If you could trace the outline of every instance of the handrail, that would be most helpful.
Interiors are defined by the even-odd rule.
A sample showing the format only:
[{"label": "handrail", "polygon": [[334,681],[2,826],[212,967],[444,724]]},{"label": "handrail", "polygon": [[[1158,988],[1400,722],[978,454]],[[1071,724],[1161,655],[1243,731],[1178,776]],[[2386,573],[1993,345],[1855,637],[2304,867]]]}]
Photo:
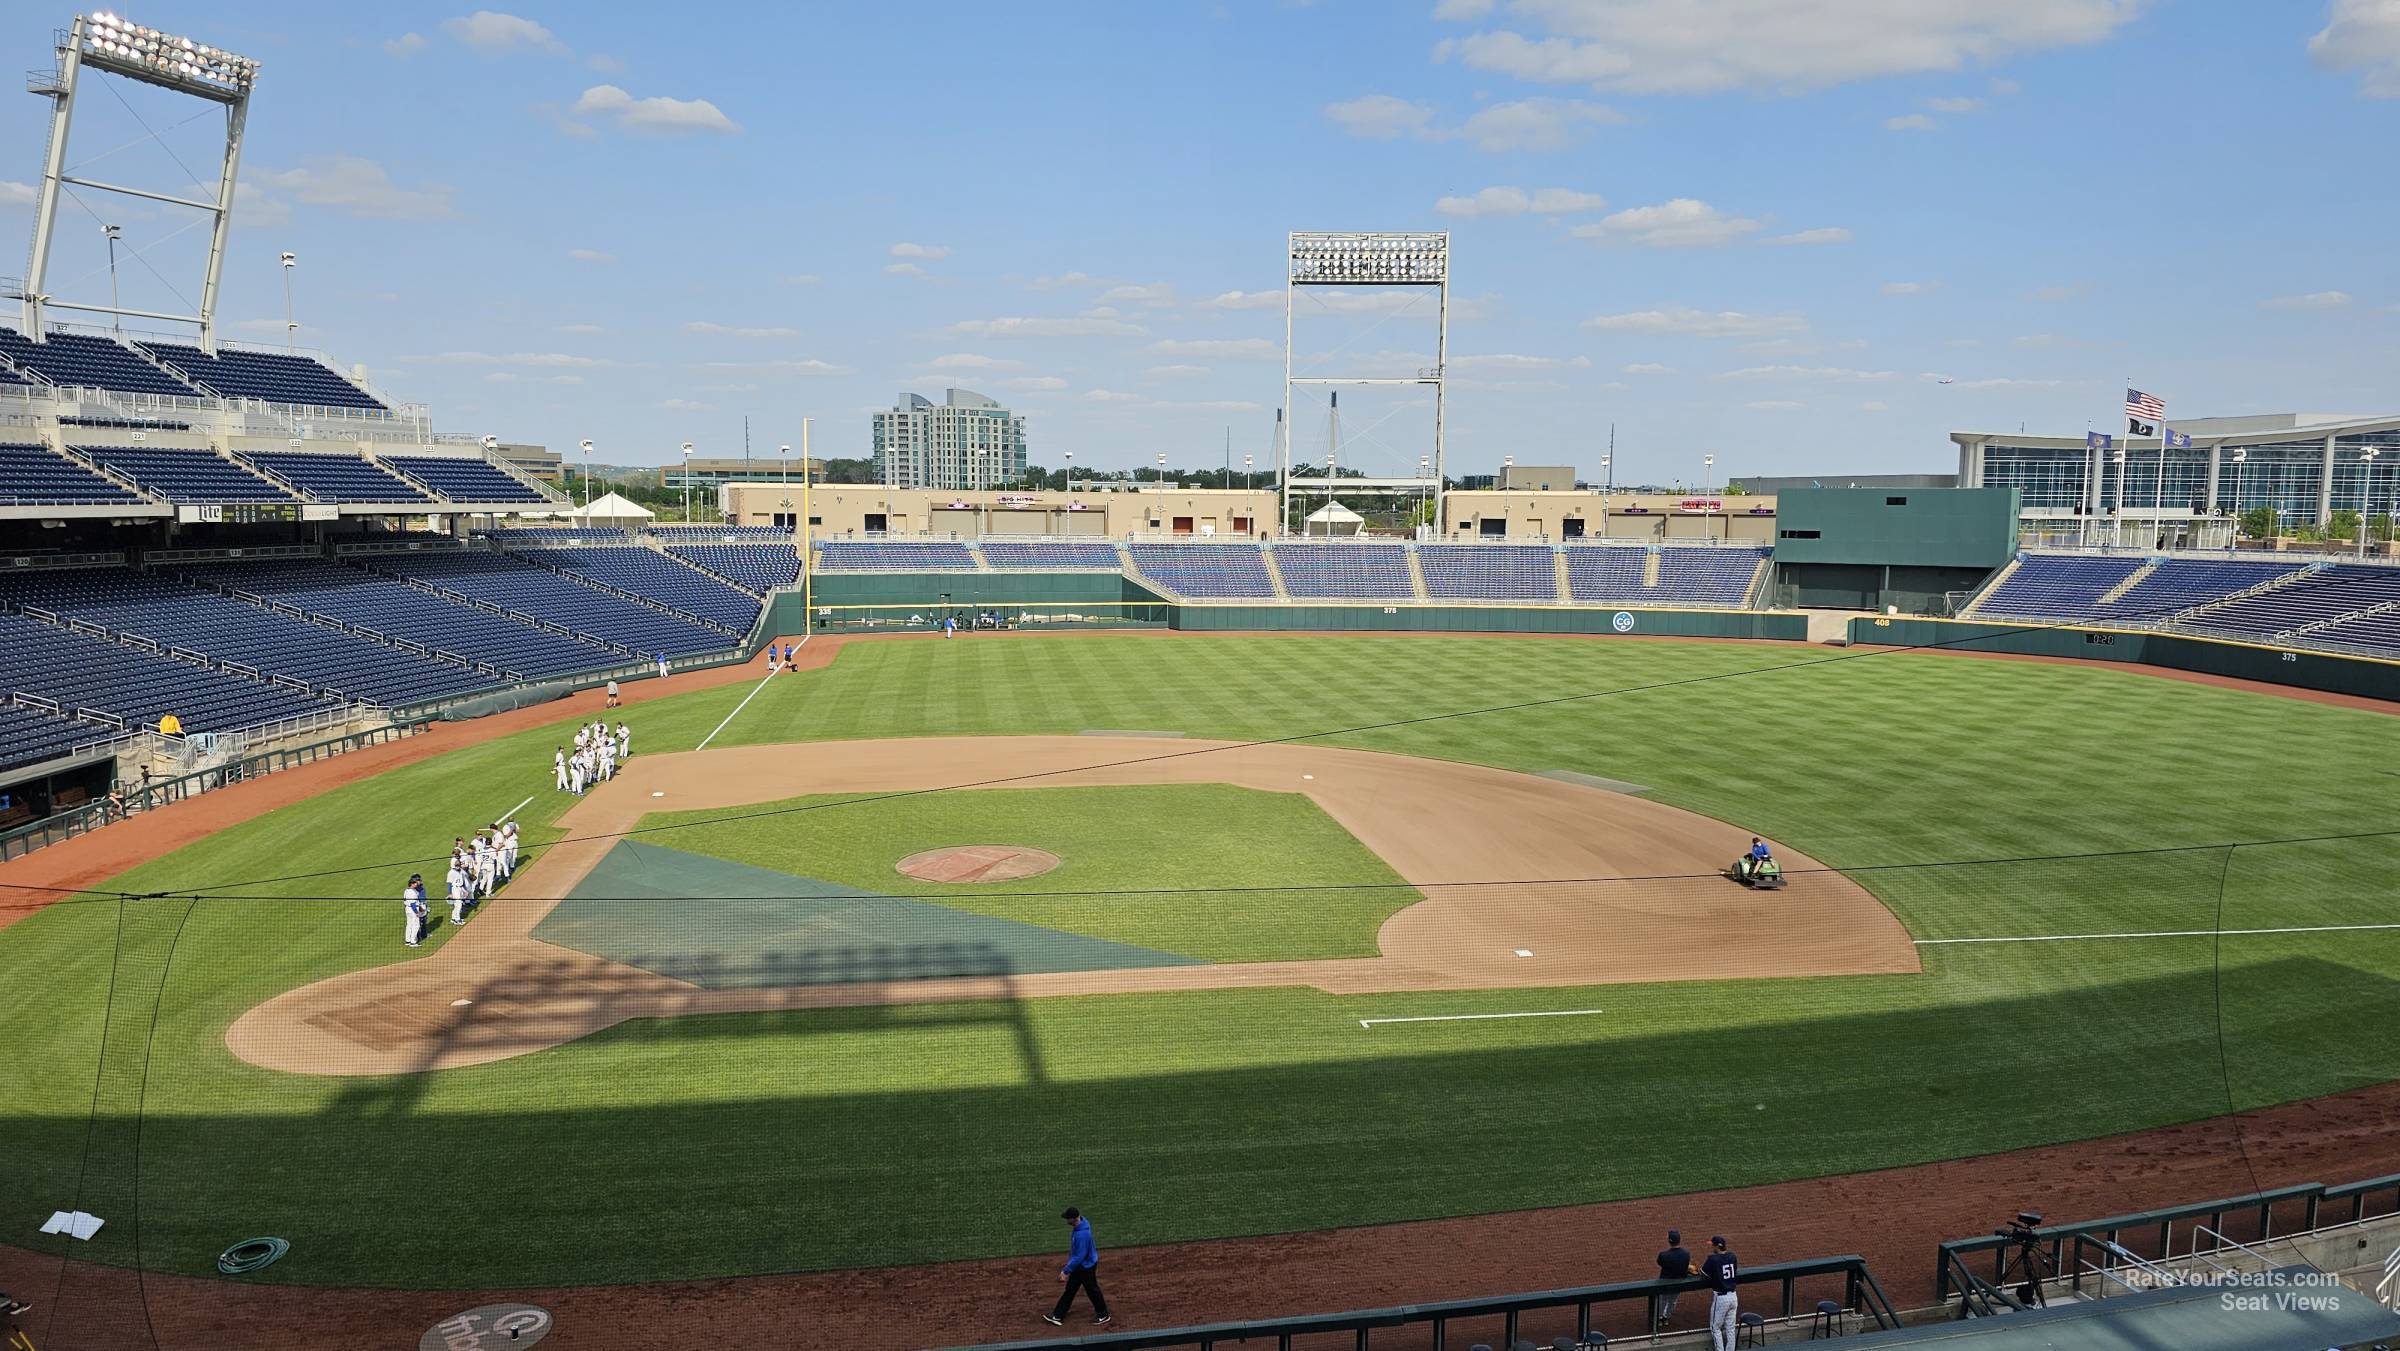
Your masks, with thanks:
[{"label": "handrail", "polygon": [[[2086,1239],[2121,1245],[2126,1234],[2156,1232],[2158,1253],[2171,1253],[2177,1223],[2199,1219],[2209,1231],[2223,1233],[2227,1215],[2253,1215],[2260,1239],[2276,1237],[2275,1214],[2278,1205],[2304,1203],[2305,1218],[2296,1233],[2318,1229],[2324,1201],[2330,1197],[2352,1201],[2352,1221],[2365,1217],[2368,1197],[2387,1189],[2395,1192],[2395,1209],[2400,1211],[2400,1174],[2332,1187],[2317,1183],[2304,1183],[2254,1193],[2092,1220],[2040,1227],[2032,1231],[2053,1272],[2066,1271],[2073,1246]],[[1995,1282],[2006,1252],[2017,1247],[2017,1240],[2004,1232],[1970,1238],[1947,1240],[1938,1247],[1935,1299],[1943,1303],[1964,1289],[1952,1269],[1961,1277],[1975,1276],[1970,1258],[1992,1252]]]},{"label": "handrail", "polygon": [[[1351,1333],[1360,1351],[1368,1351],[1372,1330],[1430,1326],[1432,1347],[1444,1348],[1452,1321],[1497,1317],[1504,1320],[1503,1343],[1517,1343],[1521,1316],[1532,1311],[1574,1309],[1576,1338],[1587,1341],[1593,1330],[1592,1310],[1597,1305],[1643,1301],[1649,1327],[1655,1327],[1664,1297],[1706,1289],[1706,1279],[1698,1276],[1675,1280],[1643,1280],[1538,1292],[1284,1318],[1210,1324],[1074,1338],[986,1344],[960,1351],[1046,1351],[1073,1347],[1077,1351],[1140,1351],[1144,1348],[1191,1347],[1206,1349],[1225,1343],[1272,1340],[1282,1351],[1290,1351],[1295,1338]],[[1796,1284],[1805,1278],[1842,1277],[1845,1283],[1843,1307],[1873,1320],[1879,1330],[1899,1327],[1899,1321],[1859,1255],[1848,1255],[1751,1267],[1738,1272],[1736,1286],[1779,1285],[1781,1320],[1806,1317],[1797,1302]]]}]

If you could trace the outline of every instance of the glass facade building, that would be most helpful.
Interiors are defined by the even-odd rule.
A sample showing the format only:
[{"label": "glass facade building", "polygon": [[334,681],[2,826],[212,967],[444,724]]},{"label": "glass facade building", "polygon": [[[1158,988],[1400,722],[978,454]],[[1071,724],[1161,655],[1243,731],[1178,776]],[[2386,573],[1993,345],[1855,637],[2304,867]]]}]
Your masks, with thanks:
[{"label": "glass facade building", "polygon": [[916,394],[901,394],[892,409],[873,413],[872,453],[878,481],[887,486],[962,491],[1011,486],[1022,481],[1028,463],[1024,418],[985,396],[951,388],[940,405]]},{"label": "glass facade building", "polygon": [[[2064,518],[2193,521],[2270,507],[2285,524],[2324,525],[2335,511],[2359,511],[2363,493],[2370,514],[2400,511],[2400,417],[2340,419],[2294,414],[2169,422],[2193,437],[2191,446],[2163,450],[2157,437],[2117,437],[2109,450],[2092,449],[2082,437],[2045,437],[2006,433],[1953,433],[1959,451],[1961,487],[2016,487],[2028,518]],[[2371,462],[2361,455],[2370,447],[2378,452]]]}]

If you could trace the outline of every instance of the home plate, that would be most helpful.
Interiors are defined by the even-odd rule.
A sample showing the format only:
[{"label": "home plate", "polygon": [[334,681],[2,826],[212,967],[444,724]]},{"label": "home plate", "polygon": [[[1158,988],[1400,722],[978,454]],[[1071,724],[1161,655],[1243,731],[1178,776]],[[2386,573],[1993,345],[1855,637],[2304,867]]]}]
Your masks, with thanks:
[{"label": "home plate", "polygon": [[1535,955],[1531,950],[1521,949],[1516,949],[1513,954],[1519,958],[1529,958]]},{"label": "home plate", "polygon": [[654,798],[662,798],[667,795],[662,791],[655,791],[650,795]]},{"label": "home plate", "polygon": [[1304,774],[1301,776],[1305,780],[1313,780],[1313,774]]}]

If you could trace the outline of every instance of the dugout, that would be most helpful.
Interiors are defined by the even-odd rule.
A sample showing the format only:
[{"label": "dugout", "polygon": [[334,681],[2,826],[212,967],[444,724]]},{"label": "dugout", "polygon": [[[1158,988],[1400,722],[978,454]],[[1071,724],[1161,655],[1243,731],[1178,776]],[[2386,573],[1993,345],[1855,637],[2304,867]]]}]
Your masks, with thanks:
[{"label": "dugout", "polygon": [[1954,598],[1972,591],[2015,554],[2019,493],[2016,488],[1817,488],[1789,490],[1778,497],[1771,594],[1775,607],[1882,611],[1891,606],[1906,614],[1948,615]]}]

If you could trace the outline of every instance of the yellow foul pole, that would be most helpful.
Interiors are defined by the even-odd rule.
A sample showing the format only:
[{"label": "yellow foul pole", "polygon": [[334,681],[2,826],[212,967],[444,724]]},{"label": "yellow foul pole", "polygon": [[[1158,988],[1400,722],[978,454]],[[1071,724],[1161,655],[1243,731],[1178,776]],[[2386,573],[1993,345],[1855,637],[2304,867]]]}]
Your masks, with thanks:
[{"label": "yellow foul pole", "polygon": [[804,601],[803,630],[804,639],[813,631],[813,566],[810,529],[812,514],[810,509],[812,477],[810,467],[812,418],[803,417],[803,495],[801,521],[802,542],[800,552]]}]

